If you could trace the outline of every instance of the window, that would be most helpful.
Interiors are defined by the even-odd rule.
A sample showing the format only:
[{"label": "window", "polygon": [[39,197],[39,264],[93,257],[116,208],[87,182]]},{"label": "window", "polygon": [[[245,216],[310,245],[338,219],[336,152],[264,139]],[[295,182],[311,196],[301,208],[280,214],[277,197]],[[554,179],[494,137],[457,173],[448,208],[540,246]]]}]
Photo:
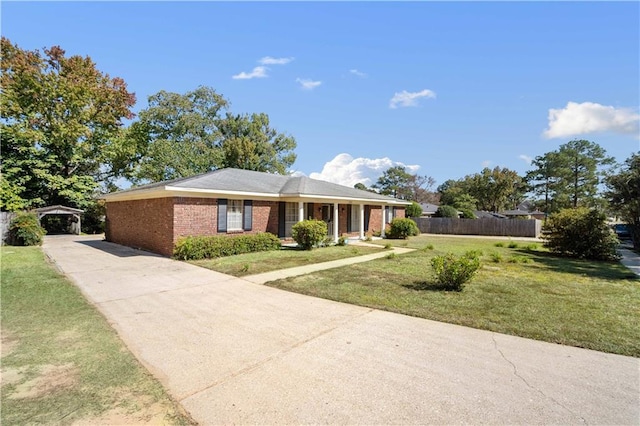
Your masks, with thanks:
[{"label": "window", "polygon": [[227,231],[241,231],[243,228],[243,218],[242,214],[243,200],[228,200],[227,215]]}]

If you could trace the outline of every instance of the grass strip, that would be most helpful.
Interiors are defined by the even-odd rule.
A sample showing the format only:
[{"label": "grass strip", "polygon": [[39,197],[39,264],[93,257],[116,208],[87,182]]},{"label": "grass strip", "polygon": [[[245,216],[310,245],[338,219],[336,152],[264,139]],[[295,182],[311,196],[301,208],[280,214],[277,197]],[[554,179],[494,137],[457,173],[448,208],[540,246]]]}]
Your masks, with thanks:
[{"label": "grass strip", "polygon": [[[619,354],[640,357],[640,282],[634,274],[618,262],[597,262],[553,257],[538,243],[473,239],[419,236],[406,240],[385,240],[378,243],[414,248],[418,249],[411,253],[275,281],[266,284],[282,289],[352,304],[534,339]],[[473,249],[481,255],[483,267],[462,292],[443,291],[435,280],[430,264],[431,257],[449,252],[461,254]]]},{"label": "grass strip", "polygon": [[2,247],[1,284],[2,358],[2,408],[0,420],[3,425],[96,423],[107,424],[193,424],[193,422],[167,394],[161,385],[136,359],[127,349],[103,316],[89,304],[77,288],[49,264],[39,247]]}]

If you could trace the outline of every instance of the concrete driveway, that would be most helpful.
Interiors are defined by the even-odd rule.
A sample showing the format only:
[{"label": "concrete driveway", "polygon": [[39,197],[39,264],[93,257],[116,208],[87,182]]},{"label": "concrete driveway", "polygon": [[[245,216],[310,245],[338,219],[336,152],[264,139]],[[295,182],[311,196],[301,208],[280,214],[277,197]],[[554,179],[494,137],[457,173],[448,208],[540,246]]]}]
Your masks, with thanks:
[{"label": "concrete driveway", "polygon": [[204,425],[233,424],[593,424],[640,424],[640,363],[639,359],[546,343],[353,306],[286,292],[103,241],[101,237],[47,236],[43,250],[113,324],[126,344],[196,420]]}]

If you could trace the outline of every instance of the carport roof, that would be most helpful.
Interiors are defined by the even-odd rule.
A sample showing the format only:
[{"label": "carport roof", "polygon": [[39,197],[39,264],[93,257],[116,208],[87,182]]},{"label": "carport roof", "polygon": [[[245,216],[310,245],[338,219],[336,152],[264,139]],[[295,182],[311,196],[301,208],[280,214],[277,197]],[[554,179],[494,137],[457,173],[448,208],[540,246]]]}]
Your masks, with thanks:
[{"label": "carport roof", "polygon": [[205,195],[246,197],[279,198],[331,199],[402,205],[408,205],[410,202],[329,182],[313,179],[303,176],[280,175],[232,168],[225,168],[199,175],[155,183],[104,195],[106,202],[113,201],[174,196],[200,196]]}]

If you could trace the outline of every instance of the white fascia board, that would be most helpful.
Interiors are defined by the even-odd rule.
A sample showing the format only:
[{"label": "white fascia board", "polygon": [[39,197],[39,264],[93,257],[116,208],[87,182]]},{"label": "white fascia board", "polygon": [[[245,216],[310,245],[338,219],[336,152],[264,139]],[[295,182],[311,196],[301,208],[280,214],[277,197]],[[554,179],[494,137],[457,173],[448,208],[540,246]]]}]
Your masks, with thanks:
[{"label": "white fascia board", "polygon": [[237,191],[219,190],[212,190],[193,188],[185,188],[168,186],[164,188],[171,193],[172,196],[203,197],[221,198],[221,196],[225,197],[243,199],[276,199],[280,197],[280,194],[261,193]]},{"label": "white fascia board", "polygon": [[345,205],[350,203],[359,204],[377,205],[381,204],[398,205],[410,205],[411,202],[400,200],[381,200],[361,198],[339,197],[321,196],[317,195],[299,194],[284,194],[280,197],[295,200],[307,200],[311,202],[319,202],[330,203],[343,201]]},{"label": "white fascia board", "polygon": [[108,202],[111,201],[126,201],[142,199],[163,198],[168,196],[166,192],[163,187],[157,187],[152,189],[146,190],[138,190],[127,192],[117,193],[119,192],[113,193],[105,194],[99,197],[99,199],[103,199]]}]

